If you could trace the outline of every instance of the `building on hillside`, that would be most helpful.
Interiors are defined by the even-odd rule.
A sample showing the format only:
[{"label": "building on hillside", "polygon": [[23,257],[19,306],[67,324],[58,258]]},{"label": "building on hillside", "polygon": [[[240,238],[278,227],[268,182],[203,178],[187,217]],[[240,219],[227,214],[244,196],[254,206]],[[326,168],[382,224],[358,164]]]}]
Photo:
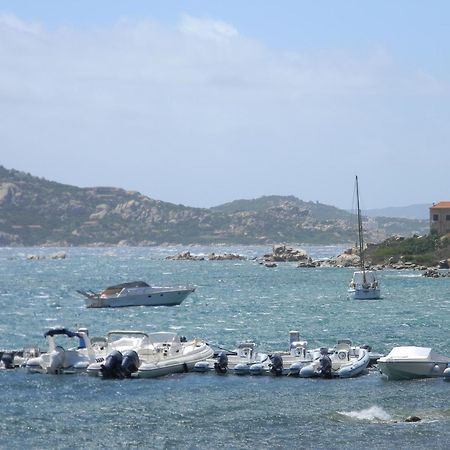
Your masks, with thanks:
[{"label": "building on hillside", "polygon": [[443,201],[432,205],[434,206],[430,207],[430,231],[435,232],[440,235],[450,233],[450,201]]}]

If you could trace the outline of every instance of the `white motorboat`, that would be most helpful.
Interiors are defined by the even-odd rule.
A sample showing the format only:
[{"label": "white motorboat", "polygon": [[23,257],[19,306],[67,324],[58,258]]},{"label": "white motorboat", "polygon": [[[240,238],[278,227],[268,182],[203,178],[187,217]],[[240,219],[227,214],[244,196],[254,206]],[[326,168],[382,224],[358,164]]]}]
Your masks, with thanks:
[{"label": "white motorboat", "polygon": [[173,332],[165,332],[147,333],[139,331],[112,331],[107,335],[106,346],[106,358],[98,358],[96,363],[90,364],[87,370],[89,375],[100,375],[106,378],[121,378],[126,377],[149,378],[161,376],[179,372],[186,372],[192,369],[196,362],[212,357],[214,353],[210,346],[204,341],[197,338],[189,341]]},{"label": "white motorboat", "polygon": [[366,370],[370,360],[369,349],[357,346],[352,346],[351,340],[345,339],[341,339],[332,349],[322,348],[313,354],[313,362],[301,368],[299,375],[302,377],[316,377],[321,376],[325,378],[330,378],[334,377],[347,378],[356,376],[361,374]]},{"label": "white motorboat", "polygon": [[151,286],[142,281],[134,281],[111,286],[98,293],[91,291],[78,290],[76,291],[85,297],[86,306],[90,308],[115,307],[146,306],[172,306],[181,304],[186,297],[191,293],[195,291],[195,287],[188,287],[184,286],[176,287],[161,287]]},{"label": "white motorboat", "polygon": [[[31,372],[54,374],[84,372],[91,363],[95,362],[95,350],[91,343],[88,334],[87,329],[79,329],[76,333],[64,328],[59,327],[48,330],[44,335],[47,339],[48,343],[48,351],[36,357],[29,358],[26,362],[26,368]],[[66,339],[77,338],[78,341],[75,346],[67,348],[61,347],[59,340],[63,335]],[[72,341],[69,345],[73,345]]]},{"label": "white motorboat", "polygon": [[437,354],[428,347],[406,346],[394,347],[389,354],[382,358],[378,359],[378,366],[381,372],[390,380],[396,380],[445,376],[444,372],[447,368],[450,362],[450,358]]},{"label": "white motorboat", "polygon": [[380,299],[381,297],[381,290],[375,272],[370,270],[366,270],[365,255],[363,232],[362,218],[361,214],[359,196],[358,178],[356,175],[356,188],[357,210],[358,234],[358,249],[360,260],[360,271],[354,272],[352,280],[349,286],[348,293],[352,298],[361,300]]}]

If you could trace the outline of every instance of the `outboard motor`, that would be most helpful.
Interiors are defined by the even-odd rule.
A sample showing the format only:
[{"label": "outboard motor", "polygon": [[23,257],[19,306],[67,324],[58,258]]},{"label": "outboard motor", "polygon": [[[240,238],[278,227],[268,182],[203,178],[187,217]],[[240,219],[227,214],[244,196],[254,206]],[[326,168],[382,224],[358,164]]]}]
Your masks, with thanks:
[{"label": "outboard motor", "polygon": [[217,374],[223,374],[227,372],[228,366],[228,357],[226,353],[224,352],[220,352],[217,360],[214,364],[214,368]]},{"label": "outboard motor", "polygon": [[14,368],[13,355],[10,353],[3,353],[1,360],[3,362],[5,369],[12,369]]},{"label": "outboard motor", "polygon": [[65,350],[60,346],[56,346],[54,351],[48,354],[46,371],[50,374],[57,374],[61,373],[64,367],[65,357]]},{"label": "outboard motor", "polygon": [[123,360],[123,356],[121,352],[117,350],[115,350],[108,354],[105,360],[104,364],[101,365],[100,372],[104,378],[117,378],[122,377],[122,373],[121,366]]},{"label": "outboard motor", "polygon": [[275,354],[269,359],[271,359],[271,363],[272,363],[270,371],[273,375],[277,376],[281,376],[283,372],[283,362],[282,358],[280,354]]},{"label": "outboard motor", "polygon": [[321,358],[320,359],[320,375],[324,378],[332,378],[331,371],[332,367],[332,363],[330,358],[327,354],[323,354]]},{"label": "outboard motor", "polygon": [[135,350],[127,350],[123,355],[123,359],[121,365],[121,369],[122,375],[126,378],[130,378],[132,373],[137,372],[140,363],[138,355]]},{"label": "outboard motor", "polygon": [[362,345],[360,348],[365,349],[369,352],[373,351],[372,350],[371,346],[367,344]]}]

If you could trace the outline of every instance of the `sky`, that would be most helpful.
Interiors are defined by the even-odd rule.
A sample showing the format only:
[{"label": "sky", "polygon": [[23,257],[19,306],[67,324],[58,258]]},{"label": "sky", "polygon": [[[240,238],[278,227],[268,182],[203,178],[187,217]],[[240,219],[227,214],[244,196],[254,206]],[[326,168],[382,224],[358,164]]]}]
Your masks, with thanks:
[{"label": "sky", "polygon": [[359,177],[363,209],[399,206],[450,200],[449,179],[450,155],[450,1],[382,0],[374,2],[351,1],[240,1],[64,0],[0,0],[0,165],[59,182],[79,186],[113,186],[136,191],[155,199],[191,206],[208,207],[243,198],[255,198],[265,195],[294,195],[303,200],[319,202],[347,209],[352,208],[355,174]]}]

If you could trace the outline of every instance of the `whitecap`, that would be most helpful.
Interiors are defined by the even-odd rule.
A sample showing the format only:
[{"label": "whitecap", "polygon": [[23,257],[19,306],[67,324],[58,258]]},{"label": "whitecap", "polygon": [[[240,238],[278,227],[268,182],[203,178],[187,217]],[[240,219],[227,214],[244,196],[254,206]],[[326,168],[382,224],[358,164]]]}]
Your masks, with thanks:
[{"label": "whitecap", "polygon": [[360,420],[375,421],[388,421],[392,420],[392,418],[389,413],[388,413],[382,408],[378,406],[372,406],[372,407],[358,411],[340,412],[338,413],[352,419]]}]

